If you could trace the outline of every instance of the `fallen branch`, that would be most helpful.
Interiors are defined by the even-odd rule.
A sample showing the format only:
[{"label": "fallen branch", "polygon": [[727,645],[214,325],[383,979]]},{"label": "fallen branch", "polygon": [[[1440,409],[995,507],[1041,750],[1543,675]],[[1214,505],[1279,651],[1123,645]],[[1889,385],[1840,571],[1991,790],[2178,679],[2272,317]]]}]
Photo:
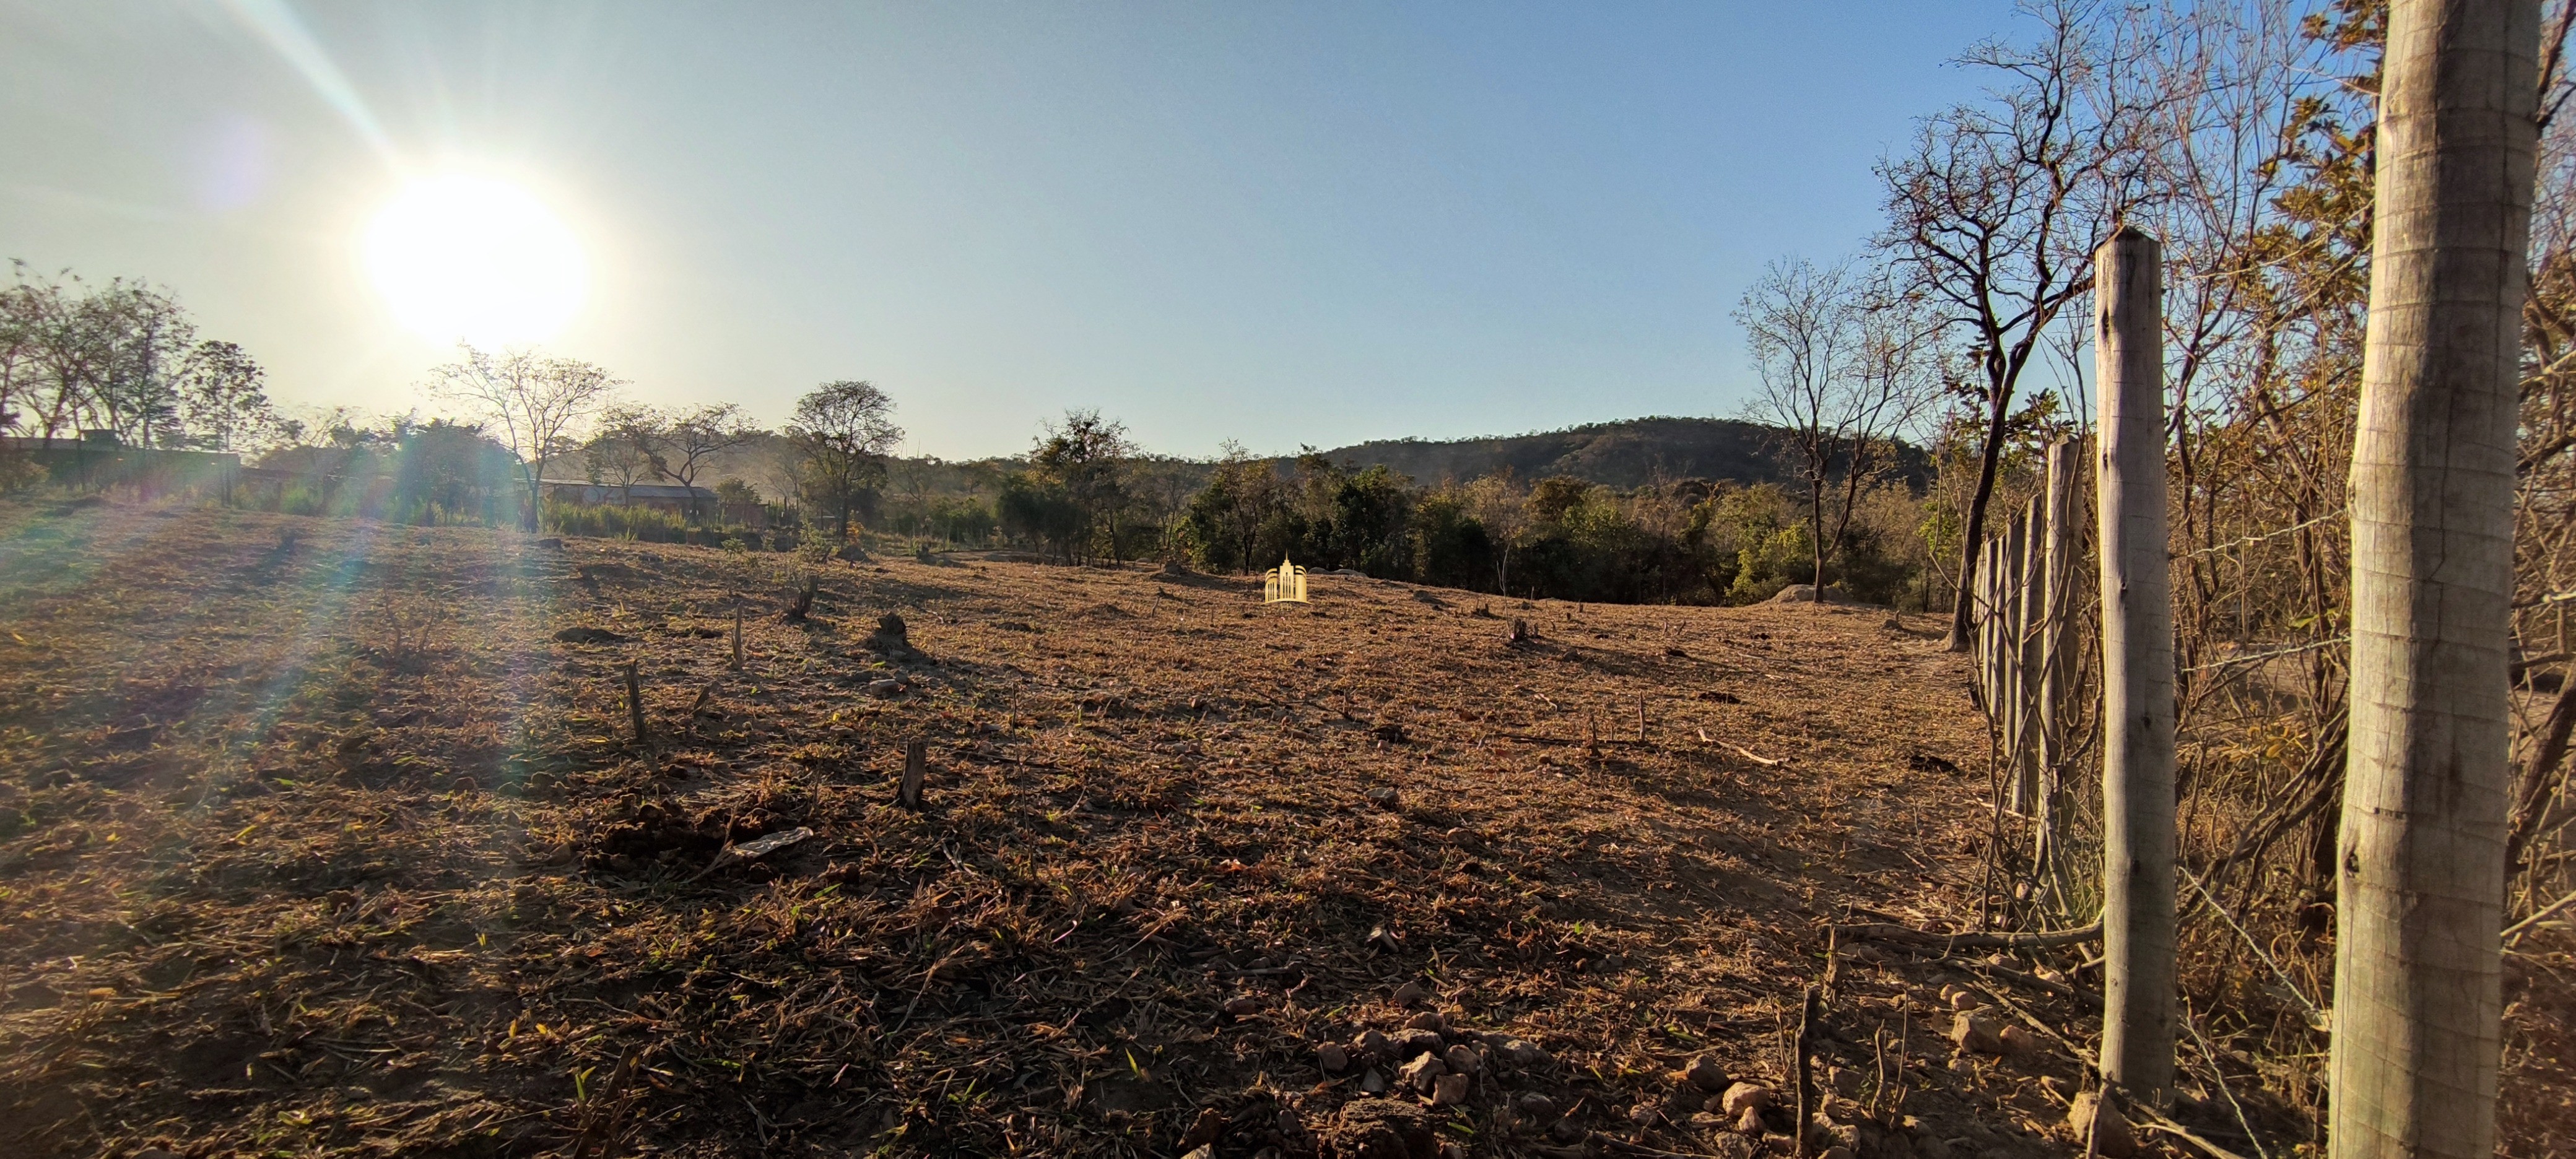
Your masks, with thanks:
[{"label": "fallen branch", "polygon": [[2510,927],[2504,931],[2502,937],[2508,949],[2515,945],[2523,934],[2541,922],[2576,903],[2576,891],[2571,893]]},{"label": "fallen branch", "polygon": [[2142,1104],[2132,1101],[2126,1108],[2138,1118],[2143,1126],[2175,1137],[2189,1143],[2214,1159],[2245,1159],[2241,1155],[2226,1149]]},{"label": "fallen branch", "polygon": [[1940,946],[1945,948],[2024,949],[2050,948],[2099,940],[2102,926],[2098,921],[2084,927],[2062,931],[2002,934],[1969,932],[1942,934],[1894,924],[1876,923],[1837,926],[1833,929],[1842,936],[1920,945]]},{"label": "fallen branch", "polygon": [[1741,746],[1726,742],[1715,742],[1707,733],[1704,728],[1696,729],[1701,742],[1731,749],[1745,758],[1765,767],[1776,767],[1787,763],[1785,758],[1776,759],[1763,757]]},{"label": "fallen branch", "polygon": [[2089,1006],[2099,1006],[2104,999],[2100,994],[2065,983],[2054,981],[2008,967],[2000,966],[1980,960],[1946,955],[1950,960],[2005,979],[2020,985],[2070,999]]}]

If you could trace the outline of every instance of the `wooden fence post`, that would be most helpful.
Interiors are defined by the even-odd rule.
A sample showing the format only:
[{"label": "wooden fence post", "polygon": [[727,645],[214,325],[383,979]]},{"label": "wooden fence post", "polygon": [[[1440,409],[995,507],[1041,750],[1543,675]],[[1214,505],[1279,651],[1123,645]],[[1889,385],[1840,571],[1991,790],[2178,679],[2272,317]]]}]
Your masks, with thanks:
[{"label": "wooden fence post", "polygon": [[2038,788],[2035,809],[2033,872],[2053,896],[2063,898],[2065,884],[2063,853],[2065,815],[2062,800],[2070,668],[2074,656],[2076,611],[2074,573],[2077,544],[2072,518],[2076,446],[2069,439],[2053,442],[2047,451],[2044,499],[2047,533],[2042,571],[2047,617],[2040,633]]},{"label": "wooden fence post", "polygon": [[648,740],[646,720],[641,702],[639,677],[637,662],[630,660],[624,665],[623,680],[633,739],[638,745]]},{"label": "wooden fence post", "polygon": [[1999,570],[1999,537],[1990,535],[1979,555],[1976,577],[1976,597],[1973,607],[1974,649],[1984,710],[1998,725],[2002,720],[2000,703],[2001,681],[1998,602],[2001,594],[1996,578]]},{"label": "wooden fence post", "polygon": [[2041,717],[2039,706],[2040,671],[2042,660],[2040,633],[2049,611],[2041,578],[2045,557],[2044,504],[2036,497],[2025,506],[2016,526],[2022,540],[2014,580],[2018,604],[2012,655],[2016,673],[2015,690],[2016,720],[2014,760],[2017,810],[2027,816],[2035,814],[2038,791]]},{"label": "wooden fence post", "polygon": [[2377,139],[2368,318],[2350,486],[2352,523],[2350,717],[2340,848],[2328,1146],[2333,1159],[2494,1155],[2502,1030],[2501,973],[2511,701],[2509,669],[2518,421],[2529,224],[2534,184],[2541,5],[2535,1],[2396,0],[2389,10]]},{"label": "wooden fence post", "polygon": [[905,742],[905,763],[899,787],[899,803],[908,808],[921,808],[926,768],[926,741],[919,739],[910,739]]},{"label": "wooden fence post", "polygon": [[2163,397],[2160,243],[2145,233],[2123,226],[2095,254],[2100,435],[2098,495],[2104,686],[2104,904],[2105,1002],[2100,1067],[2105,1079],[2133,1095],[2161,1101],[2173,1073],[2176,929],[2175,888],[2175,706]]}]

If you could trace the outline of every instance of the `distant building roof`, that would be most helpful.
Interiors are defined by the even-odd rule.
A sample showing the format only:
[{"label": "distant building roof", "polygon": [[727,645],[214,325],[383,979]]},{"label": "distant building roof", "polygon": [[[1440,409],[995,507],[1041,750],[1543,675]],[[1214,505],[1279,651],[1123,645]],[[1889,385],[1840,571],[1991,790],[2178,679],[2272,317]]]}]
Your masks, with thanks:
[{"label": "distant building roof", "polygon": [[635,498],[683,500],[692,499],[711,500],[718,497],[715,491],[701,487],[686,487],[674,484],[635,484],[628,487],[613,483],[595,483],[588,480],[542,479],[540,485],[547,488],[581,488],[588,492],[625,496],[630,495]]}]

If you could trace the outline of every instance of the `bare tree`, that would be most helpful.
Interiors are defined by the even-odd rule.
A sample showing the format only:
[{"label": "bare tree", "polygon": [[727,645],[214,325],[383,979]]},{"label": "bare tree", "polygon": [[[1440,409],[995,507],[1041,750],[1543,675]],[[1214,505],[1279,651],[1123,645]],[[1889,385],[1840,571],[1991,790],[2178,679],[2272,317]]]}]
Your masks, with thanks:
[{"label": "bare tree", "polygon": [[435,393],[476,408],[518,462],[526,499],[521,523],[528,532],[537,530],[542,504],[542,481],[546,464],[572,450],[582,423],[610,402],[624,383],[594,364],[579,360],[548,356],[531,349],[505,350],[497,354],[460,342],[461,360],[432,369],[430,387]]},{"label": "bare tree", "polygon": [[687,490],[689,511],[693,518],[698,515],[696,496],[698,480],[716,456],[746,443],[761,432],[745,416],[738,403],[711,404],[683,413],[666,415],[660,427],[657,469]]},{"label": "bare tree", "polygon": [[1895,435],[1916,418],[1926,397],[1933,331],[1903,301],[1873,293],[1864,273],[1847,262],[1820,267],[1801,259],[1773,263],[1746,294],[1735,314],[1744,329],[1760,386],[1751,406],[1752,417],[1778,427],[1806,489],[1813,581],[1821,596],[1830,568],[1847,534],[1859,494],[1895,464]]},{"label": "bare tree", "polygon": [[846,541],[853,513],[886,477],[886,458],[899,446],[904,431],[892,422],[893,402],[883,391],[866,381],[847,380],[825,383],[800,398],[786,432],[802,463],[800,478],[807,492],[836,513],[836,537]]},{"label": "bare tree", "polygon": [[[1988,42],[1963,58],[2001,81],[1986,103],[1960,106],[1926,120],[1911,151],[1880,163],[1890,221],[1878,240],[1898,271],[1941,315],[1968,349],[1974,378],[1954,385],[1976,407],[1983,426],[1977,481],[1962,530],[1960,576],[1973,575],[2000,463],[2017,425],[2022,376],[2041,352],[2048,328],[2090,284],[2088,250],[2132,197],[2139,117],[2120,90],[2100,84],[2101,47],[2093,42],[2094,6],[2079,0],[2062,0],[2037,10],[2045,29],[2036,44],[2026,48]],[[1969,646],[1970,602],[1963,587],[1953,609],[1949,648]]]},{"label": "bare tree", "polygon": [[2493,1155],[2501,1042],[2501,940],[2509,739],[2509,656],[2521,340],[2536,137],[2538,0],[2396,0],[2390,10],[2379,122],[2368,335],[2353,470],[2352,702],[2338,908],[2329,1145],[2336,1158]]},{"label": "bare tree", "polygon": [[1495,554],[1497,594],[1509,595],[1508,578],[1512,553],[1529,527],[1530,517],[1526,504],[1527,489],[1520,485],[1508,466],[1469,482],[1463,489],[1475,518],[1489,533]]}]

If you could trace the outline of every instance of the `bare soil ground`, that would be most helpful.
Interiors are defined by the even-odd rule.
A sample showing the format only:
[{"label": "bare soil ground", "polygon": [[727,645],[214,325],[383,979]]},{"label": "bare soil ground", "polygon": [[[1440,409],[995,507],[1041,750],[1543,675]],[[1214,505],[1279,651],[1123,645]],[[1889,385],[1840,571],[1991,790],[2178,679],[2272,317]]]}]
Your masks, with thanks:
[{"label": "bare soil ground", "polygon": [[[15,1155],[969,1155],[1386,1154],[1345,1107],[1430,1103],[1365,1089],[1396,1079],[1400,1048],[1329,1071],[1318,1048],[1440,1020],[1477,1074],[1425,1120],[1442,1143],[1470,1155],[1748,1155],[1757,1145],[1684,1074],[1780,1085],[1803,989],[1830,980],[1818,1045],[1829,1113],[1863,1154],[2064,1155],[2064,1097],[2082,1077],[2067,1046],[2037,1033],[2012,1056],[1954,1055],[1944,984],[1980,987],[1998,1017],[2088,1033],[2079,950],[2007,962],[1900,947],[1847,947],[1829,971],[1824,929],[1836,921],[1967,929],[1982,863],[1985,734],[1933,619],[1810,605],[1723,609],[1538,605],[1320,575],[1311,607],[1261,605],[1257,581],[983,560],[831,564],[811,623],[783,623],[775,556],[128,505],[11,502],[0,510],[0,1153]],[[927,741],[926,802],[895,800],[908,739]],[[2226,1140],[2236,1118],[2188,1099],[2180,1116]],[[636,664],[648,737],[631,736],[623,673]],[[749,592],[744,665],[730,666],[735,591]],[[753,859],[726,850],[803,828],[813,835]],[[887,612],[907,622],[909,650],[872,635]]]}]

